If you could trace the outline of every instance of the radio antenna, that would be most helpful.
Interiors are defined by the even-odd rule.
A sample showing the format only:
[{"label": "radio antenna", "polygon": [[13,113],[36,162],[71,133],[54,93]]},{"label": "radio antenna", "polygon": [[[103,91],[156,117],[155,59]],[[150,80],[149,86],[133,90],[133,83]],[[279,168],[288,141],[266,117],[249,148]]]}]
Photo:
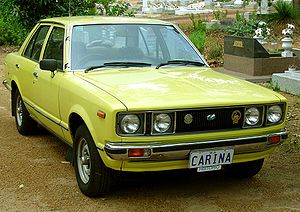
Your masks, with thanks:
[{"label": "radio antenna", "polygon": [[[69,0],[68,4],[69,2],[68,9],[68,14],[69,18],[68,16],[68,23],[69,21],[68,25],[68,29],[67,29],[69,32],[70,26],[71,12],[71,0]],[[70,44],[70,36],[69,34],[66,38],[65,42],[69,41],[69,46]],[[70,69],[70,67],[69,63],[65,63],[65,69],[68,69],[66,68]]]},{"label": "radio antenna", "polygon": [[68,7],[69,11],[68,10],[69,13],[69,22],[70,24],[71,12],[71,0],[69,0],[69,9]]}]

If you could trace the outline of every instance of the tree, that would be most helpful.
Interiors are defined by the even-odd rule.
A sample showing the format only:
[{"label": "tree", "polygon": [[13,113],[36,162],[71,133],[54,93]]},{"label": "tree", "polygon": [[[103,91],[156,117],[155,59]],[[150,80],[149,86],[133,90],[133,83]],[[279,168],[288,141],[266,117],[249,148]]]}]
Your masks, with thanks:
[{"label": "tree", "polygon": [[34,0],[36,1],[28,0],[20,0],[15,2],[19,14],[22,18],[22,22],[23,22],[25,26],[32,27],[41,19],[49,17],[62,16],[69,16],[69,6],[70,8],[70,12],[72,16],[79,15],[93,15],[96,13],[95,4],[95,0],[55,0],[57,1],[49,0]]},{"label": "tree", "polygon": [[100,3],[102,5],[104,14],[111,16],[117,16],[126,15],[131,17],[132,13],[128,13],[129,4],[124,2],[116,2],[116,0],[0,0],[0,45],[5,44],[11,44],[20,45],[23,41],[26,35],[39,20],[44,18],[64,16],[68,16],[70,11],[71,16],[92,15],[97,15],[96,3]]},{"label": "tree", "polygon": [[109,0],[96,0],[96,2],[98,5],[97,9],[100,10],[100,14],[102,15],[113,16],[134,16],[133,13],[128,11],[129,10],[129,6],[130,4],[123,1]]},{"label": "tree", "polygon": [[101,14],[106,15],[106,11],[110,10],[109,9],[109,5],[115,2],[115,0],[96,0],[96,3],[100,5],[99,6],[98,8],[101,10]]}]

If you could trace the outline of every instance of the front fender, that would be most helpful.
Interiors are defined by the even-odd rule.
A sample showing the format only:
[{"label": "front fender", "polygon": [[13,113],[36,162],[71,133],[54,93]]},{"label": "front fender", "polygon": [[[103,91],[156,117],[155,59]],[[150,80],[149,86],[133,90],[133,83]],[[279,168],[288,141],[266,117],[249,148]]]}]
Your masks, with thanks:
[{"label": "front fender", "polygon": [[[95,143],[96,143],[95,137],[96,138],[97,138],[94,127],[90,118],[86,110],[80,105],[76,104],[71,107],[69,113],[70,115],[73,114],[77,114],[83,121],[89,130],[91,134],[94,139]],[[70,118],[71,116],[69,116],[69,121],[68,126],[70,126]],[[97,144],[98,146],[98,141]],[[70,131],[70,128],[69,129]],[[75,135],[75,132],[74,133]],[[101,144],[100,145],[101,147]]]},{"label": "front fender", "polygon": [[[99,154],[102,159],[102,160],[106,166],[116,170],[120,170],[122,163],[122,161],[113,160],[106,154],[104,150],[104,146],[107,141],[106,139],[106,135],[102,136],[101,131],[101,124],[99,127],[99,129],[94,127],[98,125],[95,125],[95,120],[92,120],[90,114],[82,106],[77,104],[77,105],[72,106],[70,110],[70,114],[75,114],[79,116],[87,127],[92,137],[99,152]],[[70,125],[70,117],[69,119],[69,127]],[[100,121],[99,125],[101,123],[102,122]]]}]

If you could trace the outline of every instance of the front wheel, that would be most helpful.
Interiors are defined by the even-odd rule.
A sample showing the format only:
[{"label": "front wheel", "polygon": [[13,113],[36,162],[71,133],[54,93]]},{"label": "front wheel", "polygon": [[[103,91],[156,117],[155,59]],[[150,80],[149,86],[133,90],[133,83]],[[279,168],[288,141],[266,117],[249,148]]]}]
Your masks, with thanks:
[{"label": "front wheel", "polygon": [[108,192],[111,186],[111,170],[106,167],[103,162],[94,143],[93,139],[85,125],[81,125],[77,130],[75,135],[74,152],[74,166],[77,180],[79,187],[83,194],[90,197],[95,197],[99,196]]},{"label": "front wheel", "polygon": [[15,92],[14,99],[14,110],[16,125],[18,132],[23,135],[28,135],[32,134],[36,131],[37,125],[37,123],[30,117],[29,113],[26,108],[23,101],[19,91],[18,90]]},{"label": "front wheel", "polygon": [[264,161],[264,159],[260,159],[258,160],[253,161],[238,163],[236,163],[224,166],[225,171],[228,172],[229,175],[240,178],[250,178],[256,175],[261,169],[263,165]]}]

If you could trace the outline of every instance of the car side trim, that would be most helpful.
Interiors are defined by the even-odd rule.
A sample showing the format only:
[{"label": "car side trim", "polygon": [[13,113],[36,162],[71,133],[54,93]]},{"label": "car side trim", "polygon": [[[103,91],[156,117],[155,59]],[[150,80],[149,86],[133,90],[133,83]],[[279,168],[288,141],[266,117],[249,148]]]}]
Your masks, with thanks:
[{"label": "car side trim", "polygon": [[[268,149],[279,144],[282,140],[288,137],[287,131],[282,131],[277,133],[250,137],[219,140],[200,141],[196,142],[178,143],[168,144],[156,142],[142,143],[123,143],[107,142],[104,148],[105,152],[113,159],[118,160],[156,160],[185,159],[188,157],[190,150],[215,149],[229,147],[233,147],[236,154],[250,153],[263,151]],[[151,151],[151,155],[149,157],[133,158],[128,157],[128,149],[146,149]],[[267,139],[274,136],[280,136],[280,142],[276,144],[270,144]]]},{"label": "car side trim", "polygon": [[28,102],[23,100],[25,104],[29,106],[41,115],[43,116],[52,122],[58,125],[67,131],[69,131],[69,129],[59,122],[55,120],[54,120],[38,109],[33,105],[32,104]]}]

